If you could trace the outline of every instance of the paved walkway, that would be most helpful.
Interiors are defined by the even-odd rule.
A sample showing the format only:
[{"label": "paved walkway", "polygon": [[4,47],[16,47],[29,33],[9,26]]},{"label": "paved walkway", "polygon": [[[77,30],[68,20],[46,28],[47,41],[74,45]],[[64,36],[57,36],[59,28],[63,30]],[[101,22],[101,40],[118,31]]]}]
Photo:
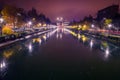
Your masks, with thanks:
[{"label": "paved walkway", "polygon": [[19,41],[30,38],[34,36],[40,35],[48,32],[52,30],[46,30],[48,31],[39,32],[32,35],[28,35],[22,38],[17,39],[10,41],[4,42],[0,44],[0,47],[2,47],[13,43]]}]

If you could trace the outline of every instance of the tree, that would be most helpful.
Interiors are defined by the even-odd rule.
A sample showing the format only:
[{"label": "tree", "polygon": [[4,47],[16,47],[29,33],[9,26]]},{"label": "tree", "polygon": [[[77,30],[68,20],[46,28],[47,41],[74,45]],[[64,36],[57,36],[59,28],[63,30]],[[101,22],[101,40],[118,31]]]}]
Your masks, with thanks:
[{"label": "tree", "polygon": [[46,23],[48,24],[52,23],[51,22],[49,18],[46,18]]},{"label": "tree", "polygon": [[14,33],[12,29],[8,26],[4,26],[2,29],[2,33],[6,35],[10,35]]},{"label": "tree", "polygon": [[25,10],[22,8],[17,8],[17,14],[16,19],[17,17],[17,24],[16,22],[17,27],[20,27],[26,23],[26,20],[27,18]]},{"label": "tree", "polygon": [[41,13],[39,16],[39,20],[41,23],[45,23],[46,21],[46,16],[45,15]]},{"label": "tree", "polygon": [[5,5],[2,11],[1,10],[2,16],[7,23],[12,24],[15,29],[15,25],[17,20],[16,15],[17,17],[17,8],[15,6]]},{"label": "tree", "polygon": [[32,8],[32,10],[28,11],[28,16],[30,20],[36,19],[34,20],[36,20],[38,16],[37,11],[35,8]]},{"label": "tree", "polygon": [[105,19],[105,25],[111,24],[112,23],[112,19]]}]

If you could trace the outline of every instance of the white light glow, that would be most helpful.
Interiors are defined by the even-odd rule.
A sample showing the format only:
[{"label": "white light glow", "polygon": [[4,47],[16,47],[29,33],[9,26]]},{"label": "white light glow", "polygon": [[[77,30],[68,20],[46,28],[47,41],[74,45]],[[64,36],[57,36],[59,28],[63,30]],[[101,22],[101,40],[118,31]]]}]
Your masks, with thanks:
[{"label": "white light glow", "polygon": [[29,52],[32,52],[32,44],[28,44],[30,45],[28,46]]},{"label": "white light glow", "polygon": [[108,58],[110,53],[109,49],[108,47],[105,51],[105,58]]},{"label": "white light glow", "polygon": [[0,22],[2,23],[4,21],[3,18],[0,18]]},{"label": "white light glow", "polygon": [[112,26],[112,24],[109,24],[108,27],[111,28]]},{"label": "white light glow", "polygon": [[93,40],[91,40],[90,42],[90,46],[92,49],[93,45]]},{"label": "white light glow", "polygon": [[96,26],[92,24],[91,27],[94,28]]},{"label": "white light glow", "polygon": [[32,25],[32,22],[30,21],[27,23],[30,25]]},{"label": "white light glow", "polygon": [[62,39],[62,34],[60,34],[60,39]]},{"label": "white light glow", "polygon": [[79,35],[78,33],[78,39],[82,38],[81,37],[80,33]]},{"label": "white light glow", "polygon": [[0,64],[0,69],[2,69],[6,68],[6,62],[4,61],[3,60]]}]

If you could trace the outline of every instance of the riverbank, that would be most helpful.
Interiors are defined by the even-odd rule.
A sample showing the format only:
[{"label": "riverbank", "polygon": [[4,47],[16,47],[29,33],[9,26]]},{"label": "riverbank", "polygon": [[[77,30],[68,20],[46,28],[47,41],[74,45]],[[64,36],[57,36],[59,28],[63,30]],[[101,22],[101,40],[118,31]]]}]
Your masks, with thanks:
[{"label": "riverbank", "polygon": [[107,41],[119,46],[120,46],[120,43],[119,45],[120,41],[120,35],[115,35],[104,33],[98,33],[97,31],[97,33],[86,31],[81,31],[74,29],[69,29],[78,34],[83,34],[87,36],[88,36],[99,39]]},{"label": "riverbank", "polygon": [[[34,32],[27,34],[22,34],[17,37],[13,35],[8,36],[6,37],[2,37],[4,38],[2,43],[1,41],[0,43],[0,47],[6,46],[16,42],[19,41],[24,40],[30,38],[34,36],[40,35],[51,31],[52,30],[48,30],[44,31],[40,31]],[[0,37],[0,39],[1,39],[1,38]]]}]

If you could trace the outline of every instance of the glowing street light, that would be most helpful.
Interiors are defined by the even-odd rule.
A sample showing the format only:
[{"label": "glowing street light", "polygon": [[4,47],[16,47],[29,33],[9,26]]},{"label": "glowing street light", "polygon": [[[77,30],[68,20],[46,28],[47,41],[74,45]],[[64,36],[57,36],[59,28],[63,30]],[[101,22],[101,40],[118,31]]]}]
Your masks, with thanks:
[{"label": "glowing street light", "polygon": [[0,18],[0,22],[2,23],[4,21],[3,18]]},{"label": "glowing street light", "polygon": [[92,24],[91,27],[94,28],[95,26],[96,25]]},{"label": "glowing street light", "polygon": [[57,20],[59,20],[59,17],[57,17]]},{"label": "glowing street light", "polygon": [[63,17],[57,17],[58,22],[59,21],[62,21],[63,19]]},{"label": "glowing street light", "polygon": [[108,27],[111,28],[112,26],[112,24],[109,24]]},{"label": "glowing street light", "polygon": [[27,23],[30,25],[32,25],[32,22],[30,21]]},{"label": "glowing street light", "polygon": [[60,18],[61,22],[63,19],[61,16]]}]

